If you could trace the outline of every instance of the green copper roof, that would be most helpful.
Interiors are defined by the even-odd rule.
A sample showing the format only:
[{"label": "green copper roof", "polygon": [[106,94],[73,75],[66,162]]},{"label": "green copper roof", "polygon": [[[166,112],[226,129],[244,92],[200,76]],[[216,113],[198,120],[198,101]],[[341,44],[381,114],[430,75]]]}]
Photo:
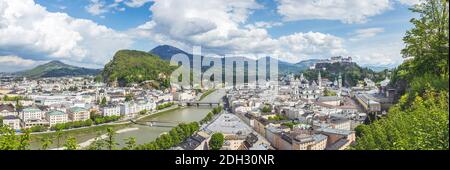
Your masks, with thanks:
[{"label": "green copper roof", "polygon": [[61,111],[55,110],[56,111],[51,111],[46,114],[50,115],[64,115],[65,113]]},{"label": "green copper roof", "polygon": [[69,109],[70,112],[74,112],[78,113],[79,112],[84,112],[88,110],[82,107],[73,107]]}]

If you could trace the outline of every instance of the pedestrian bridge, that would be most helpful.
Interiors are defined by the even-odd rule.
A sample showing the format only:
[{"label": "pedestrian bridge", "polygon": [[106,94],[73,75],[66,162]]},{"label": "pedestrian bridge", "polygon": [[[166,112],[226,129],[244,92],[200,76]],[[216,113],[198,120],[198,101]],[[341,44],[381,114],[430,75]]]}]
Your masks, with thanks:
[{"label": "pedestrian bridge", "polygon": [[196,101],[193,101],[189,102],[185,102],[185,105],[190,106],[197,106],[195,107],[204,106],[208,106],[212,107],[219,106],[222,104],[219,102],[208,102]]},{"label": "pedestrian bridge", "polygon": [[158,127],[174,127],[178,125],[179,124],[183,123],[185,122],[177,121],[158,121],[154,120],[145,122],[139,122],[132,120],[130,120],[131,123],[143,126]]}]

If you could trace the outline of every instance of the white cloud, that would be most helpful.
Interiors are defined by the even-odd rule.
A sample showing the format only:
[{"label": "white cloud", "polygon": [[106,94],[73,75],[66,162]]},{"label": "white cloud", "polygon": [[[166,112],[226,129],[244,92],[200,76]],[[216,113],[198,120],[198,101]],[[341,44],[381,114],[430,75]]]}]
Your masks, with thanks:
[{"label": "white cloud", "polygon": [[124,4],[130,7],[137,8],[142,6],[147,3],[153,1],[151,0],[128,0],[124,2]]},{"label": "white cloud", "polygon": [[423,2],[425,0],[398,0],[399,3],[406,5],[410,5],[410,6],[419,4]]},{"label": "white cloud", "polygon": [[86,7],[85,5],[85,10],[92,15],[102,17],[100,18],[105,18],[105,16],[100,14],[105,14],[105,13],[118,11],[121,12],[125,11],[126,9],[120,5],[125,0],[113,0],[115,1],[110,4],[107,4],[105,1],[101,0],[90,0],[90,2]]},{"label": "white cloud", "polygon": [[32,0],[22,0],[20,1],[0,1],[0,18],[0,54],[15,55],[28,59],[51,60],[55,59],[94,64],[100,66],[106,63],[117,50],[129,47],[133,41],[125,34],[118,32],[89,20],[73,18],[64,13],[55,13],[49,12],[43,7],[37,4]]},{"label": "white cloud", "polygon": [[278,13],[283,16],[284,20],[288,21],[307,20],[315,19],[332,20],[336,20],[340,21],[344,23],[362,23],[367,22],[368,18],[373,16],[378,15],[390,9],[391,9],[391,2],[388,0],[372,0],[368,1],[364,0],[300,0],[278,0],[279,5],[277,9]]},{"label": "white cloud", "polygon": [[384,28],[368,28],[364,29],[359,29],[354,32],[352,38],[349,39],[352,41],[357,41],[368,38],[373,37],[380,33],[384,32]]},{"label": "white cloud", "polygon": [[272,22],[258,21],[260,22],[256,22],[253,24],[249,24],[245,26],[245,28],[252,29],[257,28],[261,28],[268,29],[279,26],[281,26],[284,24],[281,22]]},{"label": "white cloud", "polygon": [[2,72],[13,72],[26,69],[32,67],[41,63],[42,62],[26,59],[24,59],[17,56],[12,56],[8,55],[10,56],[0,56],[0,67]]},{"label": "white cloud", "polygon": [[24,59],[17,56],[0,56],[0,63],[5,64],[9,64],[17,66],[30,66],[35,64],[35,61],[27,59]]},{"label": "white cloud", "polygon": [[329,55],[345,52],[342,45],[343,40],[332,35],[315,32],[299,33],[278,38],[272,38],[266,29],[275,26],[279,26],[283,23],[271,22],[258,22],[251,24],[247,23],[248,18],[254,10],[260,9],[263,7],[254,0],[216,0],[212,1],[208,0],[187,1],[175,0],[156,0],[154,4],[150,9],[152,13],[152,20],[140,26],[132,32],[137,37],[147,37],[159,44],[170,44],[181,48],[189,52],[192,46],[201,45],[204,53],[225,54],[245,54],[252,53],[265,54],[278,57],[286,61],[296,62],[311,57],[329,57]]},{"label": "white cloud", "polygon": [[297,33],[292,35],[280,37],[278,40],[279,47],[276,51],[281,58],[285,58],[289,61],[298,61],[298,58],[326,58],[337,55],[342,55],[347,53],[343,45],[344,40],[338,37],[329,34],[325,34],[316,32],[310,32],[306,33]]},{"label": "white cloud", "polygon": [[358,62],[358,64],[363,65],[370,65],[374,66],[385,65],[397,65],[402,63],[403,59],[401,53],[401,49],[403,49],[405,45],[400,39],[396,41],[389,40],[388,38],[384,40],[378,41],[375,43],[354,43],[350,46],[352,46],[350,55],[353,56],[354,60]]},{"label": "white cloud", "polygon": [[109,11],[109,10],[107,6],[105,6],[105,2],[104,1],[96,0],[91,0],[91,3],[87,6],[85,8],[87,12],[91,14],[96,16],[105,13]]}]

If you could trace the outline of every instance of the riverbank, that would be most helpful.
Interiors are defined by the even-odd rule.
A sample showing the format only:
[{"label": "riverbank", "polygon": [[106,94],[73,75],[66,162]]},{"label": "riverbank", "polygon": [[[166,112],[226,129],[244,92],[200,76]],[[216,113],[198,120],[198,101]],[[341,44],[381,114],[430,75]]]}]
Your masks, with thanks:
[{"label": "riverbank", "polygon": [[[79,145],[79,149],[83,149],[89,146],[94,142],[98,140],[102,140],[107,138],[108,137],[107,134],[104,134],[98,137],[92,138],[84,142],[77,144]],[[140,129],[135,127],[133,128],[127,128],[119,130],[118,130],[114,133],[119,134],[138,130]],[[64,150],[64,147],[62,147],[53,149],[51,150]]]},{"label": "riverbank", "polygon": [[204,93],[202,94],[198,100],[201,101],[209,95],[216,91],[216,89],[210,89],[208,90]]},{"label": "riverbank", "polygon": [[[79,141],[86,141],[96,137],[100,137],[100,134],[106,133],[106,128],[111,128],[116,131],[119,131],[125,128],[130,128],[133,124],[128,120],[119,120],[121,121],[86,127],[77,128],[64,130],[60,132],[62,132],[62,136],[59,143],[60,147],[64,143],[68,137],[75,137]],[[30,145],[31,149],[37,149],[41,148],[41,140],[45,137],[49,137],[53,139],[53,143],[50,145],[50,149],[58,146],[57,141],[57,136],[56,131],[48,131],[46,132],[37,132],[31,134],[31,140]],[[160,116],[168,112],[175,111],[182,108],[178,106],[175,106],[168,108],[148,114],[140,116],[137,118],[135,118],[135,121],[143,120],[143,121],[152,119],[158,116]]]}]

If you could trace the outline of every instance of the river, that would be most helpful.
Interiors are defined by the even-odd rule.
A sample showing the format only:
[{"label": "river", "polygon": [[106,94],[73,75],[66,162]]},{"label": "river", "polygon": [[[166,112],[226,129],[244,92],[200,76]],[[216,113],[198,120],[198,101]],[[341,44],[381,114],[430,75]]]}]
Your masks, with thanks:
[{"label": "river", "polygon": [[[141,144],[149,142],[154,140],[160,135],[165,132],[167,132],[179,123],[182,122],[187,123],[197,121],[199,121],[205,117],[207,113],[213,109],[208,106],[203,106],[201,107],[185,107],[173,110],[170,110],[163,113],[139,120],[140,122],[151,121],[157,121],[154,126],[147,126],[134,124],[128,125],[124,125],[120,126],[117,130],[125,130],[125,132],[119,133],[116,136],[116,142],[118,142],[120,148],[125,146],[125,139],[131,137],[135,137],[137,144]],[[104,134],[104,128],[97,130],[82,131],[78,133],[71,133],[71,135],[77,139],[78,143],[82,143],[99,136],[99,133]],[[201,101],[216,102],[220,100],[225,94],[224,90],[217,90],[206,97]],[[35,139],[31,144],[31,149],[39,149],[41,145],[39,140]],[[56,143],[58,142],[54,141],[50,148],[56,148]],[[65,143],[63,141],[59,143]],[[129,129],[128,131],[125,129]]]}]

